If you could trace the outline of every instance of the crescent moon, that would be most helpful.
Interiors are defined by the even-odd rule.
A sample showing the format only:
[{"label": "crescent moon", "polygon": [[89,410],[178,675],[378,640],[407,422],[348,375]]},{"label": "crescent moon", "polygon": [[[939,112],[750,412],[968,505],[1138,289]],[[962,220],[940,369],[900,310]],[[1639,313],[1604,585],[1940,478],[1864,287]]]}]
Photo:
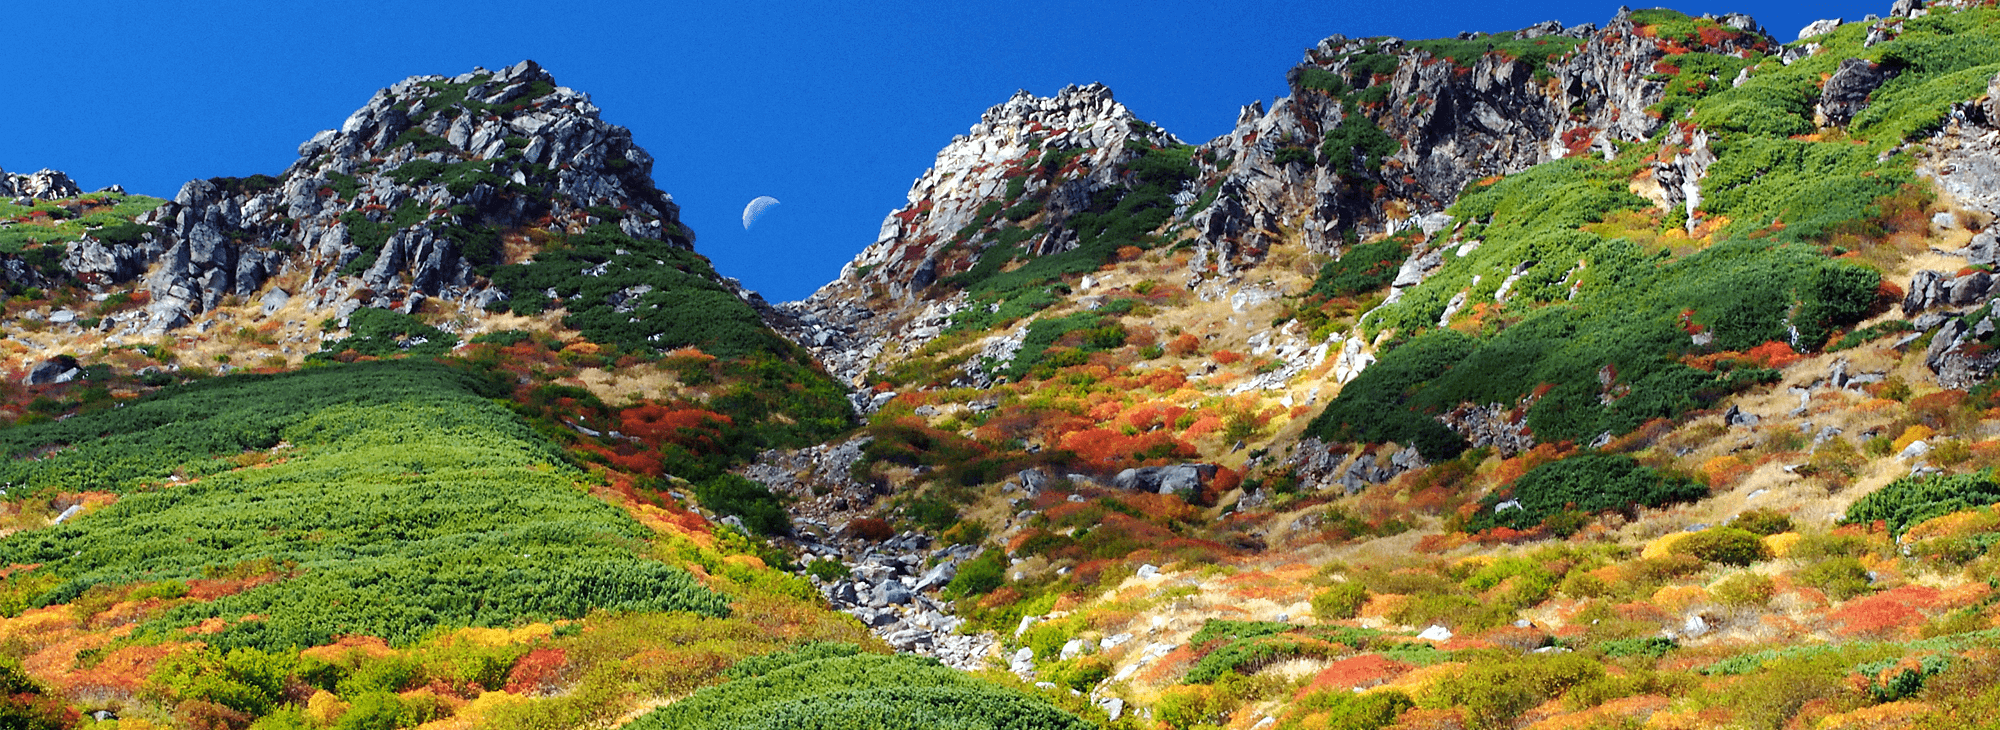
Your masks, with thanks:
[{"label": "crescent moon", "polygon": [[769,208],[781,204],[778,200],[769,196],[759,196],[751,201],[743,211],[742,218],[744,229],[749,230],[752,226]]}]

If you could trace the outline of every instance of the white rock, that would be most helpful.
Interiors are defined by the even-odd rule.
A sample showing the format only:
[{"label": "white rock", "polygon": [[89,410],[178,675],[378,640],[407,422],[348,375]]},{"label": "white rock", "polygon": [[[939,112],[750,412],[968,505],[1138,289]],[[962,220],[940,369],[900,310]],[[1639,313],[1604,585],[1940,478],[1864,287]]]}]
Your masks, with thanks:
[{"label": "white rock", "polygon": [[1897,457],[1901,460],[1906,460],[1920,457],[1929,452],[1932,448],[1929,444],[1922,440],[1917,440],[1908,445]]},{"label": "white rock", "polygon": [[1839,18],[1817,20],[1801,29],[1798,36],[1799,40],[1827,34],[1837,29],[1844,22]]},{"label": "white rock", "polygon": [[1013,654],[1010,661],[1010,671],[1018,675],[1027,675],[1032,673],[1034,668],[1033,659],[1034,653],[1031,648],[1023,647]]},{"label": "white rock", "polygon": [[1427,628],[1418,635],[1417,638],[1433,641],[1445,641],[1449,640],[1453,637],[1453,633],[1447,628],[1441,625],[1434,624]]}]

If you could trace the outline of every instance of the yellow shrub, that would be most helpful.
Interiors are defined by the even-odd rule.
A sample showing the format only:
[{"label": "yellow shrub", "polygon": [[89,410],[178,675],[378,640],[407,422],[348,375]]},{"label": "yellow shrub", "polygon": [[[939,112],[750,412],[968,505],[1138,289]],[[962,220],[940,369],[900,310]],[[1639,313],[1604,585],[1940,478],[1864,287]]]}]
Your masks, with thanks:
[{"label": "yellow shrub", "polygon": [[1686,610],[1696,604],[1709,601],[1708,591],[1700,586],[1670,586],[1661,587],[1651,598],[1652,603],[1671,612],[1678,613]]},{"label": "yellow shrub", "polygon": [[1908,427],[1893,443],[1891,452],[1899,454],[1911,444],[1917,441],[1931,438],[1935,432],[1929,427],[1919,424]]},{"label": "yellow shrub", "polygon": [[306,714],[316,723],[322,726],[331,726],[350,709],[350,704],[326,690],[319,690],[310,697],[307,703]]},{"label": "yellow shrub", "polygon": [[1683,532],[1677,532],[1660,537],[1647,544],[1642,550],[1641,557],[1647,559],[1661,558],[1670,555],[1670,551],[1674,544],[1697,533]]},{"label": "yellow shrub", "polygon": [[1801,539],[1801,535],[1795,532],[1787,532],[1764,537],[1763,542],[1773,557],[1780,558],[1788,556]]}]

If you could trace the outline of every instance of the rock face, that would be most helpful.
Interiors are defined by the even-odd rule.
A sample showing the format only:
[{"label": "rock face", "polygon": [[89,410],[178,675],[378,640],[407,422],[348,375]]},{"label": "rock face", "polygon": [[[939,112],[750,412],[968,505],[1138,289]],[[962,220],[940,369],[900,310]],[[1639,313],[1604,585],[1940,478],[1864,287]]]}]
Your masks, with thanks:
[{"label": "rock face", "polygon": [[[981,207],[1047,194],[1046,219],[1059,221],[1090,206],[1094,194],[1124,185],[1122,166],[1142,154],[1128,146],[1178,145],[1180,140],[1138,119],[1101,84],[1065,87],[1053,97],[1037,97],[1023,91],[987,110],[968,133],[954,138],[908,192],[908,205],[886,216],[876,240],[842,268],[841,276],[804,301],[780,305],[798,319],[777,327],[816,355],[837,379],[852,383],[883,350],[912,349],[938,334],[947,318],[964,304],[944,301],[915,305],[940,279],[973,267],[982,251],[957,234],[968,225],[992,214]],[[1049,232],[1020,244],[1031,255],[1058,253],[1076,244],[1055,225]]]},{"label": "rock face", "polygon": [[843,526],[852,519],[872,514],[874,498],[881,495],[875,485],[856,482],[850,476],[850,469],[863,456],[863,449],[871,440],[867,437],[859,437],[842,443],[821,445],[794,450],[768,450],[759,454],[756,460],[741,470],[741,475],[793,500],[788,510],[797,520],[832,527]]},{"label": "rock face", "polygon": [[629,130],[604,122],[586,94],[560,86],[532,60],[495,72],[480,70],[454,77],[417,76],[381,91],[337,129],[321,132],[299,147],[300,159],[280,175],[190,181],[171,202],[138,220],[152,231],[140,241],[117,244],[88,239],[69,249],[63,268],[85,282],[116,283],[151,274],[145,282],[152,301],[143,330],[156,333],[180,326],[228,297],[255,297],[272,275],[287,270],[307,270],[309,285],[287,296],[307,296],[315,308],[344,305],[411,308],[419,299],[475,307],[501,297],[485,289],[483,273],[503,261],[512,232],[531,225],[570,234],[613,219],[626,234],[691,248],[694,236],[678,221],[678,207],[650,181],[653,158],[633,143]]},{"label": "rock face", "polygon": [[[1652,135],[1664,121],[1643,111],[1660,100],[1666,84],[1646,77],[1667,54],[1659,40],[1637,32],[1631,21],[1621,15],[1600,30],[1590,24],[1566,29],[1551,22],[1516,33],[1522,37],[1542,35],[1581,40],[1576,49],[1537,68],[1531,61],[1488,52],[1462,63],[1392,39],[1350,39],[1336,35],[1321,41],[1289,75],[1293,92],[1265,113],[1259,104],[1244,108],[1235,131],[1204,146],[1198,156],[1232,161],[1226,169],[1201,181],[1218,189],[1214,204],[1195,216],[1197,254],[1190,266],[1225,276],[1261,255],[1284,234],[1281,225],[1298,221],[1302,241],[1314,252],[1338,253],[1347,232],[1379,232],[1418,225],[1451,203],[1467,183],[1493,175],[1510,174],[1542,162],[1591,150],[1610,150],[1612,141],[1639,141]],[[1397,147],[1375,170],[1339,169],[1322,154],[1314,165],[1285,150],[1320,151],[1344,127],[1378,127]],[[1748,16],[1732,15],[1716,19],[1736,33],[1707,50],[1727,54],[1769,47],[1773,43]],[[1349,87],[1383,87],[1383,102],[1351,104],[1325,87],[1330,74]],[[1394,57],[1393,71],[1370,78],[1360,69],[1377,70],[1382,56]],[[1682,178],[1691,185],[1705,169],[1705,163]]]},{"label": "rock face", "polygon": [[[1901,310],[1919,332],[1931,332],[1931,341],[1925,353],[1925,365],[1935,374],[1940,387],[1965,390],[1992,377],[2000,365],[2000,323],[1991,316],[1974,318],[2000,291],[1991,275],[1977,269],[1966,272],[1923,270],[1913,273]],[[1992,106],[2000,96],[2000,75],[1989,83],[1989,98],[1983,102],[1961,102],[1953,106],[1942,128],[1922,145],[1913,145],[1918,160],[1917,173],[1935,183],[1938,189],[1959,206],[1991,217],[2000,214],[2000,117]],[[2000,227],[1990,226],[1976,232],[1965,248],[1948,253],[1965,258],[1967,265],[1990,265],[2000,262]]]},{"label": "rock face", "polygon": [[957,634],[964,620],[951,614],[954,604],[932,598],[955,574],[957,565],[979,553],[977,546],[963,545],[933,549],[931,538],[920,534],[906,533],[877,544],[851,540],[837,545],[802,537],[796,546],[805,561],[837,561],[847,570],[847,577],[830,580],[808,577],[835,608],[854,616],[873,633],[901,652],[932,656],[948,666],[969,670],[982,670],[999,643],[991,633]]},{"label": "rock face", "polygon": [[0,197],[48,200],[76,196],[84,192],[63,172],[47,169],[29,174],[13,174],[0,169]]},{"label": "rock face", "polygon": [[[1292,93],[1266,109],[1261,102],[1243,107],[1232,132],[1190,150],[1195,177],[1174,193],[1170,229],[1192,246],[1190,288],[1212,278],[1230,281],[1279,242],[1302,241],[1312,252],[1338,255],[1351,237],[1418,226],[1435,233],[1463,224],[1440,214],[1470,182],[1586,151],[1617,153],[1613,143],[1644,140],[1669,123],[1645,111],[1661,100],[1667,82],[1649,78],[1669,56],[1667,44],[1621,15],[1602,27],[1542,23],[1514,34],[1548,44],[1547,59],[1489,51],[1496,38],[1472,35],[1451,50],[1388,38],[1350,39],[1335,35],[1320,42],[1288,76]],[[852,382],[885,353],[908,352],[939,334],[942,323],[971,304],[945,280],[978,264],[997,244],[977,234],[980,226],[1022,198],[1048,200],[1019,250],[1032,257],[1059,253],[1079,244],[1062,222],[1134,184],[1130,165],[1149,146],[1178,144],[1172,136],[1140,121],[1102,86],[1068,87],[1051,99],[1021,93],[988,111],[968,134],[955,139],[910,190],[907,206],[887,216],[876,240],[844,267],[841,276],[803,301],[782,305],[796,321],[779,329],[815,353],[837,378]],[[1661,206],[1698,207],[1700,181],[1713,157],[1703,133],[1674,124],[1673,156],[1653,164]],[[1730,55],[1770,49],[1774,43],[1750,17],[1718,16],[1723,33],[1706,35],[1697,50]],[[985,345],[1002,350],[1006,332]]]},{"label": "rock face", "polygon": [[1866,107],[1869,94],[1896,75],[1895,69],[1862,59],[1851,58],[1843,61],[1836,72],[1825,82],[1820,100],[1815,108],[1815,114],[1821,124],[1844,125]]}]

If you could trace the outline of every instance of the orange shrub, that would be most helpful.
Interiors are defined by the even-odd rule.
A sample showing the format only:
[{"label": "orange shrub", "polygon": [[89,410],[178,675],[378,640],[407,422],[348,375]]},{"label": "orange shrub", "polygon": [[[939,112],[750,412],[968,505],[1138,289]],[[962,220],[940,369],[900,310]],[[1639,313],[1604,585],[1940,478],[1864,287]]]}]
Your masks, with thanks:
[{"label": "orange shrub", "polygon": [[1213,358],[1218,364],[1227,365],[1233,364],[1241,361],[1245,358],[1242,354],[1228,350],[1218,350],[1213,353]]},{"label": "orange shrub", "polygon": [[1497,489],[1506,487],[1537,466],[1555,461],[1576,449],[1572,447],[1566,448],[1561,444],[1543,443],[1513,458],[1503,461],[1494,471],[1492,475],[1493,487]]},{"label": "orange shrub", "polygon": [[1836,627],[1835,632],[1842,636],[1887,639],[1911,637],[1929,619],[1918,607],[1934,604],[1942,593],[1937,589],[1925,586],[1905,586],[1896,589],[1849,601],[1827,616],[1828,621]]},{"label": "orange shrub", "polygon": [[1202,413],[1182,434],[1182,439],[1191,442],[1204,437],[1221,429],[1223,425],[1223,419],[1219,416],[1212,413]]},{"label": "orange shrub", "polygon": [[1726,455],[1710,459],[1701,465],[1700,472],[1705,477],[1710,488],[1716,490],[1723,490],[1751,472],[1753,467],[1734,456]]},{"label": "orange shrub", "polygon": [[505,689],[509,693],[528,696],[549,694],[560,688],[564,683],[568,667],[565,649],[544,647],[533,650],[517,661],[510,672]]},{"label": "orange shrub", "polygon": [[1169,393],[1179,389],[1187,384],[1186,373],[1179,366],[1168,369],[1151,371],[1138,377],[1138,383],[1159,393]]},{"label": "orange shrub", "polygon": [[1745,358],[1763,367],[1774,368],[1783,368],[1798,361],[1803,356],[1798,353],[1787,343],[1773,340],[1752,348],[1744,353]]},{"label": "orange shrub", "polygon": [[1171,427],[1174,421],[1188,410],[1183,407],[1170,403],[1153,401],[1142,403],[1124,411],[1118,418],[1125,424],[1140,431],[1148,431],[1156,427]]},{"label": "orange shrub", "polygon": [[1092,428],[1068,433],[1061,438],[1058,448],[1076,453],[1081,458],[1093,464],[1108,466],[1131,462],[1176,457],[1185,458],[1194,456],[1196,452],[1192,446],[1178,441],[1165,431],[1128,435],[1121,431],[1104,428]]},{"label": "orange shrub", "polygon": [[1191,334],[1182,334],[1169,342],[1165,347],[1168,353],[1178,356],[1186,356],[1191,355],[1198,351],[1200,346],[1200,340]]}]

